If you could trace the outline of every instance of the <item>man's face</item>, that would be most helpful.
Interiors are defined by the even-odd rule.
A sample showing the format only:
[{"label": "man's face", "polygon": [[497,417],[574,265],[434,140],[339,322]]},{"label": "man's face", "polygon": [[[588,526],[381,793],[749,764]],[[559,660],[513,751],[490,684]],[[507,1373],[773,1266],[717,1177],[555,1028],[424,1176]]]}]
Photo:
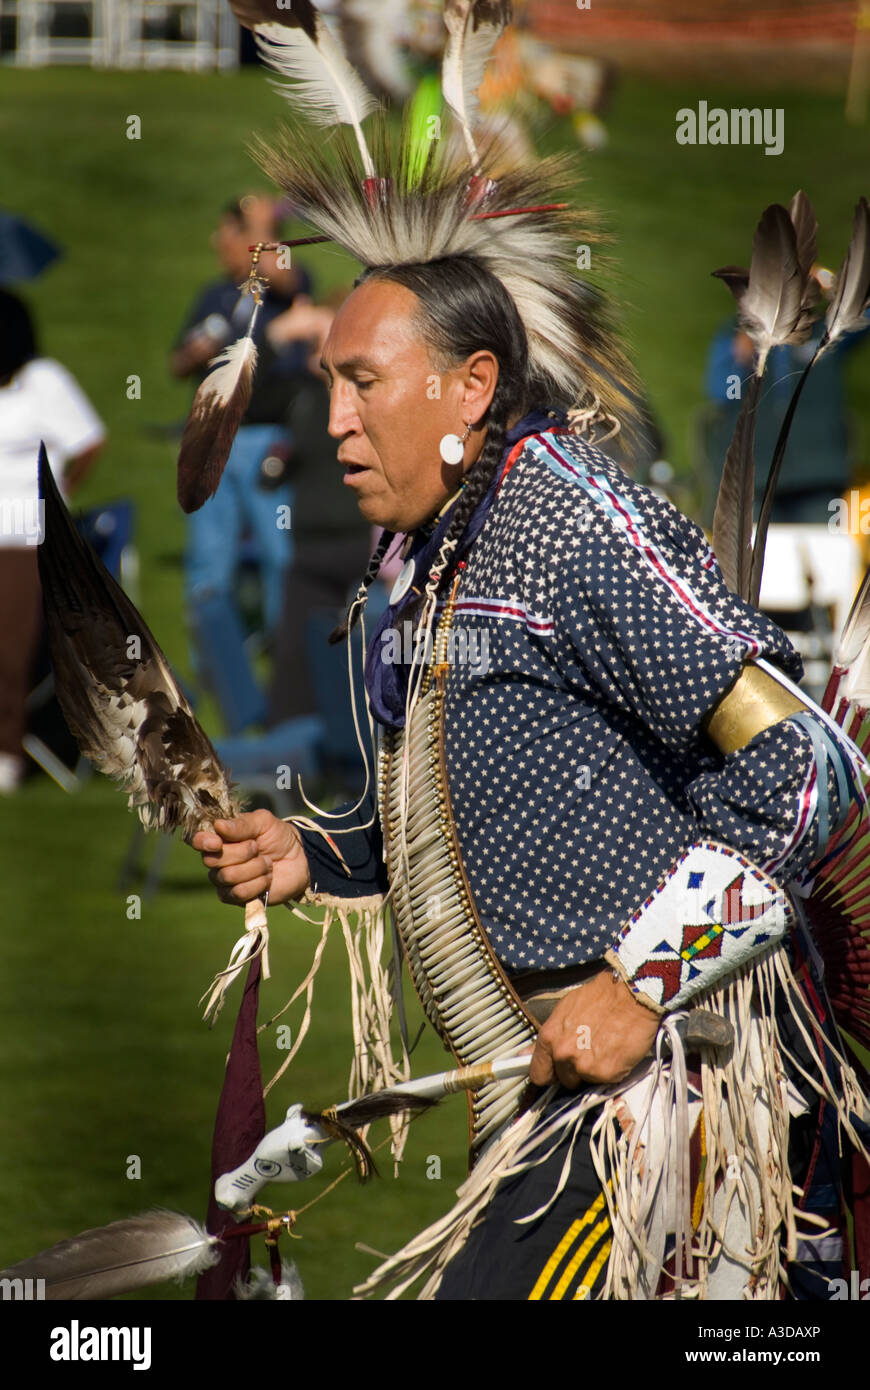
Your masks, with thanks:
[{"label": "man's face", "polygon": [[394,531],[411,531],[434,515],[458,486],[462,471],[442,463],[438,444],[445,433],[463,434],[465,389],[461,369],[438,372],[414,322],[420,304],[415,295],[396,283],[369,281],[356,288],[339,310],[324,346],[322,363],[330,381],[331,400],[329,432],[339,442],[338,461],[345,465],[344,483],[353,489],[364,518]]}]

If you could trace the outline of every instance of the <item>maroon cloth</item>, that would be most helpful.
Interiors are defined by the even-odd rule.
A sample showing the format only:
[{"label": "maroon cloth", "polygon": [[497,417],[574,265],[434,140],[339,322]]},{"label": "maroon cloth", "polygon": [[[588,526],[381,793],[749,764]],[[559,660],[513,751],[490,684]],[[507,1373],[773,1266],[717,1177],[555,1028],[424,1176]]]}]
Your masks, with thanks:
[{"label": "maroon cloth", "polygon": [[40,604],[41,595],[36,548],[0,548],[0,752],[23,757],[21,742],[26,722],[26,699],[30,685],[30,675],[39,635],[41,619]]},{"label": "maroon cloth", "polygon": [[[211,1164],[211,1179],[206,1227],[212,1235],[234,1225],[231,1215],[217,1205],[214,1196],[214,1184],[218,1177],[244,1163],[265,1134],[265,1109],[256,1031],[261,957],[257,957],[250,966],[236,1023],[214,1127]],[[250,1268],[250,1248],[249,1237],[229,1241],[219,1263],[198,1278],[196,1300],[229,1300],[234,1298],[233,1286],[237,1277],[245,1278]]]}]

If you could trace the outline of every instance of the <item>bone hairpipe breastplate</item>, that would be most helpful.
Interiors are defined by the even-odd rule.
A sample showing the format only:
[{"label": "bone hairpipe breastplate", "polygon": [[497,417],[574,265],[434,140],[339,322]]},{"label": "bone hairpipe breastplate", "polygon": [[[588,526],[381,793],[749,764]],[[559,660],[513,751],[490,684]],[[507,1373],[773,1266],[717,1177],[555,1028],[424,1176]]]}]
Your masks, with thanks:
[{"label": "bone hairpipe breastplate", "polygon": [[[514,1053],[535,1040],[536,1030],[509,984],[479,923],[459,853],[447,784],[443,744],[444,668],[414,708],[407,731],[389,732],[382,752],[379,779],[382,822],[395,915],[414,984],[429,1020],[462,1066]],[[472,1145],[473,1154],[515,1112],[524,1079],[490,1083],[472,1096]],[[402,765],[408,754],[407,809],[402,846]]]}]

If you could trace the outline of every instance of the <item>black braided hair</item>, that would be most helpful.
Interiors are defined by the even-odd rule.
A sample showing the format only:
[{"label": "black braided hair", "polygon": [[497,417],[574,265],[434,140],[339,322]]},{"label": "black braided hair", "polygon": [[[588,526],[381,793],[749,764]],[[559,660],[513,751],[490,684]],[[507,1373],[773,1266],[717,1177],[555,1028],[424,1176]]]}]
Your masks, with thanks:
[{"label": "black braided hair", "polygon": [[[426,262],[370,268],[357,283],[379,280],[397,283],[412,292],[418,300],[417,327],[432,356],[433,365],[442,371],[453,368],[478,351],[487,350],[495,355],[500,370],[493,398],[482,422],[487,431],[483,450],[465,477],[465,485],[453,511],[445,537],[429,577],[438,572],[436,594],[446,589],[452,568],[448,556],[460,540],[477,505],[487,491],[501,459],[509,420],[525,414],[536,385],[530,380],[527,336],[515,304],[505,286],[478,258],[470,254],[457,254]],[[414,619],[425,602],[422,595],[406,616]],[[366,577],[387,552],[373,554]]]},{"label": "black braided hair", "polygon": [[335,644],[345,639],[358,620],[361,609],[367,599],[368,591],[378,575],[385,556],[395,536],[395,531],[384,530],[371,556],[354,601],[363,600],[362,604],[354,610],[352,621],[349,613],[330,634],[328,640],[329,644]]}]

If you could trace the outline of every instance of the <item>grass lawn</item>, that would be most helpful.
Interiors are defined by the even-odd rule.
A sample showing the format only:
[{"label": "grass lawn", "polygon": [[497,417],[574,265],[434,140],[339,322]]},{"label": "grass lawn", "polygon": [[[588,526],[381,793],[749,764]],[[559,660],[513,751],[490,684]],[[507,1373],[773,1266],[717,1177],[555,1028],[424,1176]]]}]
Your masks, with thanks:
[{"label": "grass lawn", "polygon": [[[0,807],[0,909],[4,938],[0,993],[0,1263],[10,1262],[84,1228],[161,1204],[200,1215],[205,1208],[210,1133],[238,990],[212,1033],[200,1023],[196,1001],[240,930],[240,917],[218,904],[192,852],[175,845],[160,893],[132,920],[116,879],[133,827],[116,790],[95,777],[72,799],[41,777]],[[245,149],[250,132],[273,129],[284,107],[258,74],[202,75],[3,69],[0,75],[0,204],[33,220],[66,247],[65,259],[27,290],[41,323],[43,350],[72,368],[108,425],[109,445],[81,495],[83,505],[127,495],[137,502],[142,611],[182,676],[189,674],[181,600],[182,517],[175,502],[174,447],[159,431],[184,418],[190,393],[167,376],[166,353],[190,300],[213,270],[207,239],[221,204],[250,185],[264,186]],[[847,242],[855,200],[866,188],[866,132],[843,124],[841,102],[831,95],[711,89],[626,78],[615,96],[608,147],[584,161],[587,195],[619,235],[614,245],[629,340],[668,439],[668,452],[691,487],[690,415],[702,401],[703,364],[711,332],[730,312],[730,295],[709,271],[748,258],[754,226],[763,207],[804,187],[818,208],[821,258],[836,267]],[[415,1126],[399,1181],[382,1161],[382,1179],[361,1193],[350,1178],[302,1221],[294,1250],[309,1297],[342,1299],[373,1264],[356,1242],[387,1252],[448,1207],[465,1170],[465,1101],[456,1097]],[[344,1097],[350,1044],[343,950],[336,939],[328,952],[316,993],[315,1026],[290,1076],[270,1095],[269,1124],[294,1100],[320,1105]],[[679,148],[674,139],[676,111],[703,98],[711,104],[784,107],[786,149],[774,159],[758,148]],[[261,1018],[283,1003],[310,960],[318,931],[273,910],[273,980],[264,988]],[[353,278],[353,265],[332,249],[313,248],[305,256],[322,292]],[[853,405],[870,440],[866,359],[858,352],[850,365]],[[272,1187],[266,1200],[305,1202],[339,1172],[341,1156],[332,1150],[324,1177],[298,1190]],[[414,1059],[419,1074],[448,1064],[438,1042],[427,1032]],[[569,127],[556,121],[540,137],[545,149],[565,144]],[[264,1046],[264,1072],[269,1075],[282,1054]],[[141,140],[126,139],[129,117],[141,119]],[[190,1297],[192,1285],[177,1292],[162,1286],[153,1297]],[[141,399],[128,399],[128,377],[141,379]],[[126,1177],[132,1155],[141,1158],[141,1179]],[[427,1178],[432,1154],[441,1160],[441,1179]]]}]

